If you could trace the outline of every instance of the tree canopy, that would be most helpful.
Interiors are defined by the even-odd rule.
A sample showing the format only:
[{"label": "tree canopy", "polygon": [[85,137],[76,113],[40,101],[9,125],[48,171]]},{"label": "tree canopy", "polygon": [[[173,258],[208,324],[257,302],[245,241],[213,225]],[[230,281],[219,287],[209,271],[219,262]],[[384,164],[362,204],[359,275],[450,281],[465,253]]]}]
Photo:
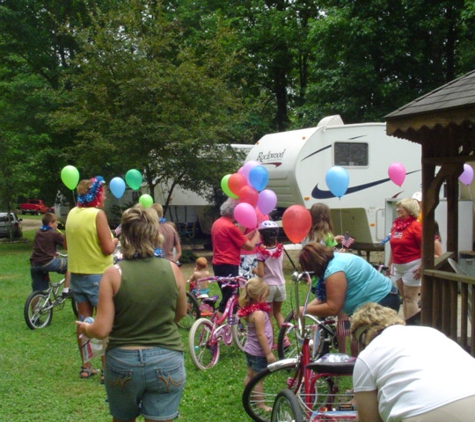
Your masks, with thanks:
[{"label": "tree canopy", "polygon": [[59,179],[60,169],[68,164],[76,165],[84,178],[99,174],[107,179],[124,175],[129,168],[139,168],[150,187],[168,179],[200,194],[218,185],[222,176],[236,170],[237,163],[231,149],[216,146],[234,143],[253,143],[266,133],[313,126],[326,115],[340,114],[346,123],[381,120],[385,114],[423,94],[473,69],[474,65],[475,7],[470,1],[424,0],[325,0],[317,2],[306,0],[210,0],[199,2],[187,0],[49,0],[0,0],[0,137],[2,148],[0,156],[0,206],[14,208],[20,197],[39,196],[51,205],[59,189],[65,189]]}]

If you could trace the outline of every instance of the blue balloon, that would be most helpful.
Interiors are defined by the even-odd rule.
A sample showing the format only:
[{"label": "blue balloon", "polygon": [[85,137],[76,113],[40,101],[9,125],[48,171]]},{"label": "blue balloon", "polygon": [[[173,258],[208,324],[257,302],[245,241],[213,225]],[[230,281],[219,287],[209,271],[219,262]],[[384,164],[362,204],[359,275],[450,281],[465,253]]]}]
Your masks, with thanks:
[{"label": "blue balloon", "polygon": [[347,171],[345,168],[338,166],[334,166],[327,171],[325,178],[327,186],[334,196],[340,198],[346,193],[349,183],[349,176]]},{"label": "blue balloon", "polygon": [[249,172],[249,181],[252,187],[258,191],[262,191],[267,185],[269,179],[269,175],[267,169],[261,165],[259,165],[252,168]]},{"label": "blue balloon", "polygon": [[119,177],[115,177],[110,181],[109,188],[113,195],[118,199],[120,199],[123,195],[125,191],[126,185],[123,179]]}]

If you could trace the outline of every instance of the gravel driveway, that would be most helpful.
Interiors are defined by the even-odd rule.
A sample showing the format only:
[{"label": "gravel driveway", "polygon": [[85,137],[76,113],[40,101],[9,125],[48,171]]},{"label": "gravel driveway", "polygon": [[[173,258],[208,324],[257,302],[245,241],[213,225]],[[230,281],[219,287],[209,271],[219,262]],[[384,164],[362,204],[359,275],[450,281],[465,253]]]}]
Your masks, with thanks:
[{"label": "gravel driveway", "polygon": [[36,230],[40,228],[42,223],[41,220],[28,219],[24,218],[22,220],[22,225],[23,231],[30,230]]}]

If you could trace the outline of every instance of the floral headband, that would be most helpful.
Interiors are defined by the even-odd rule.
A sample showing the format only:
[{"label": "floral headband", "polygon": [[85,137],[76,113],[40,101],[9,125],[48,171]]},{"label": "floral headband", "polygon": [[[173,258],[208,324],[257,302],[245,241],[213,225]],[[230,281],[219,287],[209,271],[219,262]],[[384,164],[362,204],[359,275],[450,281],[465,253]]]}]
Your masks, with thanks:
[{"label": "floral headband", "polygon": [[100,199],[99,201],[98,195],[102,190],[102,186],[105,182],[102,176],[97,176],[91,179],[92,183],[93,182],[87,193],[83,194],[79,194],[77,198],[78,206],[80,207],[95,206],[99,205]]}]

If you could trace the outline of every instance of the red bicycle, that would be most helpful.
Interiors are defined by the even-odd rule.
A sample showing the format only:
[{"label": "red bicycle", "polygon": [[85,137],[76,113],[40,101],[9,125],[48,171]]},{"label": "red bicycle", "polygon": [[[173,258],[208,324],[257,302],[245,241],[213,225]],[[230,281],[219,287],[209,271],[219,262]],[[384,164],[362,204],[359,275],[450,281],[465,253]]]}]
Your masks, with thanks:
[{"label": "red bicycle", "polygon": [[[249,381],[244,390],[242,398],[244,408],[252,419],[259,422],[271,422],[271,414],[267,409],[276,407],[276,417],[284,417],[279,409],[284,408],[282,401],[286,403],[286,413],[291,414],[290,409],[297,403],[303,417],[310,418],[314,411],[327,411],[337,409],[351,400],[351,393],[345,392],[351,390],[354,359],[346,355],[328,354],[335,344],[336,332],[336,323],[334,318],[329,318],[322,320],[306,313],[311,291],[311,284],[310,273],[293,274],[296,288],[296,308],[294,322],[289,322],[281,329],[289,334],[289,325],[295,335],[291,341],[300,344],[294,351],[296,355],[281,360],[269,365]],[[298,297],[298,281],[305,281],[308,286],[302,314],[299,314]],[[329,362],[321,357],[340,355],[340,360],[349,360],[349,362]],[[273,419],[283,421],[293,419]],[[290,393],[282,392],[283,388]]]}]

